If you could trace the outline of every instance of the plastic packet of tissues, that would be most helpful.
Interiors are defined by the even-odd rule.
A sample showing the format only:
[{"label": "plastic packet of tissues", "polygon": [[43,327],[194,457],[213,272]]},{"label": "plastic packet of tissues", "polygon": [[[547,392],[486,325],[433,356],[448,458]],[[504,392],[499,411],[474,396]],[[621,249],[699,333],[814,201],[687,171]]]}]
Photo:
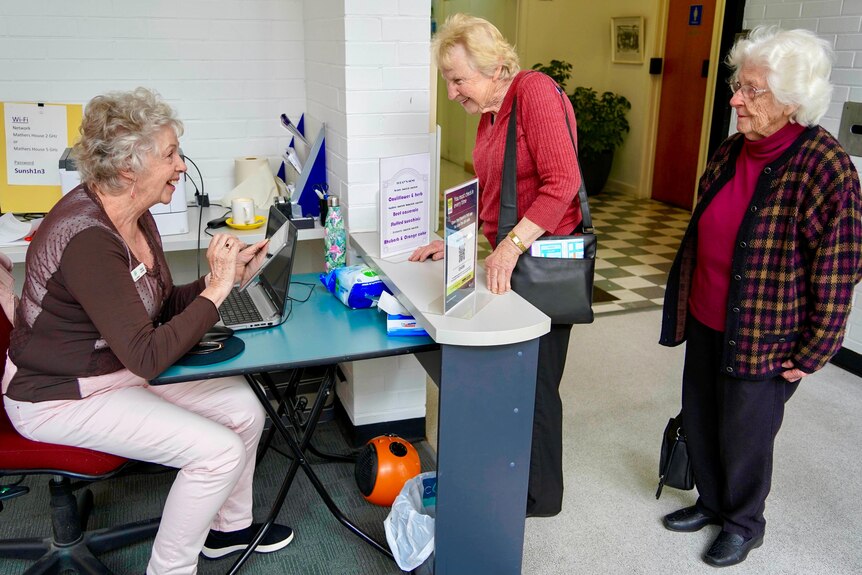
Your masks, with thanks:
[{"label": "plastic packet of tissues", "polygon": [[373,307],[383,292],[388,291],[384,284],[375,271],[365,265],[356,265],[336,268],[327,273],[320,275],[320,281],[327,289],[331,293],[351,309],[361,309]]}]

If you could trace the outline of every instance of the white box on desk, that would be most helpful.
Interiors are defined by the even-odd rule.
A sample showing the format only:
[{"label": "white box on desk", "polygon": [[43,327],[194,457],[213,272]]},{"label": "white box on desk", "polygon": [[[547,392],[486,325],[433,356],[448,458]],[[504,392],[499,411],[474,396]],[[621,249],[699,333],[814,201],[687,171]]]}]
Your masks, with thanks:
[{"label": "white box on desk", "polygon": [[414,317],[409,315],[395,314],[387,314],[387,335],[392,336],[428,336],[427,332],[422,327],[418,325]]}]

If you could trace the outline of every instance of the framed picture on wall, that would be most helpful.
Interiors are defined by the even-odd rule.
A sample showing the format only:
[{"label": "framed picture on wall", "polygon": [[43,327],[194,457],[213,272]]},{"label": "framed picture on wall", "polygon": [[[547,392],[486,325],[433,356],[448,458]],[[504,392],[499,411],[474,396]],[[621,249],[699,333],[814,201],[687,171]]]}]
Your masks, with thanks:
[{"label": "framed picture on wall", "polygon": [[640,15],[630,17],[615,17],[611,19],[612,63],[642,64],[644,60],[644,18]]}]

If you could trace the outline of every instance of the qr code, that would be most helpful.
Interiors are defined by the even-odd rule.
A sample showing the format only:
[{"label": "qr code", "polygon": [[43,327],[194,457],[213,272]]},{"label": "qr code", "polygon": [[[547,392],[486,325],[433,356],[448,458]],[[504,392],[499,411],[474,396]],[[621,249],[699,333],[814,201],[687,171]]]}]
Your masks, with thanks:
[{"label": "qr code", "polygon": [[458,259],[459,263],[465,261],[466,259],[466,246],[462,244],[458,248]]}]

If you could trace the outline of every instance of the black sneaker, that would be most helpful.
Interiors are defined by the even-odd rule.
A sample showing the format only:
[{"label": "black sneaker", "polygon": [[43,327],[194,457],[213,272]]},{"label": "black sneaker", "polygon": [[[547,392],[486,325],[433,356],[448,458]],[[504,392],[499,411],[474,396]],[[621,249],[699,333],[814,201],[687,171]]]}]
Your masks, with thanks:
[{"label": "black sneaker", "polygon": [[[211,529],[201,552],[206,559],[219,559],[234,553],[240,552],[246,549],[251,542],[262,525],[261,523],[256,523],[244,529],[231,532],[222,532]],[[278,524],[273,524],[255,549],[259,553],[269,553],[277,551],[285,547],[292,541],[294,534],[290,527]]]}]

